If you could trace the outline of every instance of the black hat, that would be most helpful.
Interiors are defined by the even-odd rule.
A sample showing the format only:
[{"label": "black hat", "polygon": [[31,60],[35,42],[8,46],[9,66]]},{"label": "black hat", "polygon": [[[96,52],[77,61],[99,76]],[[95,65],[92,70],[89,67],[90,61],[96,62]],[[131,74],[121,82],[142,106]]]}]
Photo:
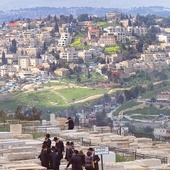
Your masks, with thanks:
[{"label": "black hat", "polygon": [[44,135],[48,138],[50,138],[50,134],[48,134]]},{"label": "black hat", "polygon": [[70,145],[74,145],[74,142],[70,142]]},{"label": "black hat", "polygon": [[94,151],[94,149],[92,148],[87,149],[90,151]]},{"label": "black hat", "polygon": [[67,140],[66,145],[70,145],[70,142],[68,141]]},{"label": "black hat", "polygon": [[70,118],[72,117],[68,117],[68,120],[72,119]]},{"label": "black hat", "polygon": [[73,153],[75,153],[77,156],[79,154],[78,150],[74,150]]},{"label": "black hat", "polygon": [[56,141],[60,138],[56,137],[53,137],[55,138],[52,140]]}]

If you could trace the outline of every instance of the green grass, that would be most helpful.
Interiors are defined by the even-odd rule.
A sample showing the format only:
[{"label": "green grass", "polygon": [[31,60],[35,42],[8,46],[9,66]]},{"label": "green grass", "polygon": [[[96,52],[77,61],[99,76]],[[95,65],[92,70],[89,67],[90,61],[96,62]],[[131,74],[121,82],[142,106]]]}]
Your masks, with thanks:
[{"label": "green grass", "polygon": [[[88,79],[87,74],[88,73],[84,73],[80,74],[80,77],[81,81],[79,85],[83,83],[89,82],[93,82],[102,81],[106,80],[106,78],[100,74],[95,72],[90,72],[91,77]],[[66,83],[69,82],[76,84],[77,84],[77,75],[71,75],[71,78],[65,77],[63,77],[62,81]]]},{"label": "green grass", "polygon": [[116,24],[104,22],[97,22],[97,27],[100,28],[100,27],[105,28],[109,26],[116,26]]},{"label": "green grass", "polygon": [[131,102],[127,102],[123,104],[117,109],[116,110],[114,113],[114,115],[118,115],[120,111],[124,110],[128,108],[130,108],[134,106],[140,105],[142,103],[133,102],[135,101],[129,101]]},{"label": "green grass", "polygon": [[151,99],[151,98],[156,96],[158,94],[163,91],[169,90],[170,86],[169,83],[167,86],[151,91],[150,91],[141,95],[141,99]]},{"label": "green grass", "polygon": [[[153,106],[149,107],[146,107],[142,109],[138,109],[133,111],[125,112],[124,114],[128,115],[139,114],[141,114],[143,116],[145,116],[150,115],[148,116],[153,115],[157,115],[162,114],[169,115],[170,114],[170,110],[166,109],[168,110],[162,110],[158,109]],[[135,118],[140,117],[140,115],[139,116],[138,116]]]},{"label": "green grass", "polygon": [[70,101],[72,101],[80,99],[93,95],[103,93],[107,91],[103,89],[97,89],[81,88],[69,88],[65,89],[61,89],[56,91],[59,92],[59,93]]},{"label": "green grass", "polygon": [[91,77],[88,79],[87,77],[87,73],[85,74],[81,74],[80,79],[81,77],[82,83],[88,81],[95,81],[93,82],[98,81],[106,80],[105,77],[103,77],[100,73],[94,72],[90,72]]},{"label": "green grass", "polygon": [[145,119],[150,120],[151,120],[157,116],[153,116],[143,115],[135,115],[130,117],[133,119],[134,119],[147,120]]},{"label": "green grass", "polygon": [[105,47],[104,49],[105,53],[109,54],[107,55],[115,54],[119,52],[120,52],[120,47],[118,46],[112,46],[110,47]]},{"label": "green grass", "polygon": [[40,133],[37,132],[32,134],[33,135],[33,139],[41,138],[45,136],[45,134],[44,133]]},{"label": "green grass", "polygon": [[63,86],[67,84],[59,82],[58,83],[56,82],[57,83],[53,82],[48,82],[50,83],[45,83],[41,85],[44,86],[48,86],[46,87],[57,86]]},{"label": "green grass", "polygon": [[133,160],[135,159],[126,157],[116,154],[116,162],[124,162],[135,161]]},{"label": "green grass", "polygon": [[[47,118],[49,113],[55,113],[59,115],[61,115],[64,108],[73,106],[67,101],[72,101],[84,98],[92,95],[99,94],[103,94],[107,91],[103,89],[78,88],[63,88],[55,92],[49,91],[35,91],[26,93],[20,92],[8,95],[7,97],[0,98],[0,110],[2,110],[6,113],[14,113],[16,110],[18,106],[22,106],[24,111],[24,109],[26,109],[30,108],[35,107],[38,109],[43,111],[43,117]],[[56,94],[59,92],[60,95]],[[86,103],[82,104],[85,105],[85,104]],[[61,97],[63,96],[64,98]],[[74,107],[76,106],[75,104]]]},{"label": "green grass", "polygon": [[73,40],[71,44],[69,45],[72,47],[74,47],[78,50],[83,50],[88,49],[91,47],[87,45],[84,45],[81,41],[82,36],[83,38],[83,34],[81,33],[77,33],[73,38]]},{"label": "green grass", "polygon": [[56,108],[60,106],[67,106],[66,102],[59,96],[53,93],[54,92],[44,91],[35,91],[37,92],[21,93],[17,94],[19,95],[12,96],[5,99],[1,99],[1,101],[0,110],[4,110],[6,112],[15,112],[18,105],[23,106],[23,108],[31,107],[35,106],[37,108],[44,110],[48,110],[48,108]]}]

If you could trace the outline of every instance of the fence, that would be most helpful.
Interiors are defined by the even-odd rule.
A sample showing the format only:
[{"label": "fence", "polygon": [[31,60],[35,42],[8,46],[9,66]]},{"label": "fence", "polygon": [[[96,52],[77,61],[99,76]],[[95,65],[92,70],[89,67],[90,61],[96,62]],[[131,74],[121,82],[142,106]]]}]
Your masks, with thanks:
[{"label": "fence", "polygon": [[124,157],[129,157],[135,159],[133,160],[144,159],[155,159],[153,158],[157,159],[160,159],[162,164],[168,164],[168,158],[166,157],[161,156],[153,155],[138,153],[135,151],[130,150],[126,149],[113,148],[109,148],[110,151],[114,151],[116,154],[120,154]]}]

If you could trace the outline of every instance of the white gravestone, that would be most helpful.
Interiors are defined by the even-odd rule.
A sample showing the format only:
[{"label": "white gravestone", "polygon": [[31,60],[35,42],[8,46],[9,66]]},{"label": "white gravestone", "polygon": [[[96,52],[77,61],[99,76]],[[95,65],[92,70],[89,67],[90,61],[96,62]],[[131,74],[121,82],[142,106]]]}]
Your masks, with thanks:
[{"label": "white gravestone", "polygon": [[14,134],[22,134],[22,124],[11,124],[10,127],[10,132]]},{"label": "white gravestone", "polygon": [[53,126],[60,126],[60,122],[57,120],[56,119],[55,114],[50,114],[50,124]]}]

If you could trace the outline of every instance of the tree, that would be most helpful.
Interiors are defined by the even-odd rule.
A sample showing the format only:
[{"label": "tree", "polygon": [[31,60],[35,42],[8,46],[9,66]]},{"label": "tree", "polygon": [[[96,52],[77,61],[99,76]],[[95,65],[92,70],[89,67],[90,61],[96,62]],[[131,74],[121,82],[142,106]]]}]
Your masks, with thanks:
[{"label": "tree", "polygon": [[36,56],[37,59],[41,59],[41,55],[39,51]]},{"label": "tree", "polygon": [[46,51],[47,50],[47,46],[45,41],[43,44],[43,50]]},{"label": "tree", "polygon": [[12,53],[16,53],[17,49],[17,43],[15,39],[12,40],[12,45],[10,47],[10,52]]},{"label": "tree", "polygon": [[80,15],[79,15],[77,19],[78,19],[79,22],[85,21],[89,21],[89,17],[88,14],[82,14]]},{"label": "tree", "polygon": [[84,45],[87,46],[87,42],[85,40]]},{"label": "tree", "polygon": [[70,14],[68,18],[69,23],[71,23],[74,19],[72,14]]},{"label": "tree", "polygon": [[2,28],[4,28],[6,24],[4,21],[2,24]]},{"label": "tree", "polygon": [[91,76],[90,71],[88,68],[88,73],[87,77],[89,80]]},{"label": "tree", "polygon": [[136,49],[138,53],[142,53],[143,51],[143,41],[141,39],[136,45]]},{"label": "tree", "polygon": [[57,23],[55,23],[55,28],[54,28],[56,32],[59,32],[59,27]]},{"label": "tree", "polygon": [[154,87],[153,83],[149,83],[147,88],[148,88],[149,91],[151,91],[155,88]]},{"label": "tree", "polygon": [[5,126],[6,120],[6,115],[4,111],[2,109],[0,112],[0,116],[1,120],[4,124]]},{"label": "tree", "polygon": [[132,26],[132,23],[130,19],[128,19],[128,26]]},{"label": "tree", "polygon": [[16,119],[20,119],[22,116],[22,106],[18,106],[15,112],[15,117]]},{"label": "tree", "polygon": [[58,60],[60,59],[60,55],[57,53],[55,53],[55,57],[57,61]]},{"label": "tree", "polygon": [[147,126],[144,128],[144,132],[148,133],[152,133],[154,129],[149,126]]},{"label": "tree", "polygon": [[105,74],[107,72],[107,68],[106,67],[102,67],[101,70],[102,74]]},{"label": "tree", "polygon": [[81,72],[81,67],[77,66],[75,66],[73,70],[74,70],[75,74],[80,74]]},{"label": "tree", "polygon": [[2,55],[2,63],[6,64],[7,62],[5,55],[5,52],[3,50]]},{"label": "tree", "polygon": [[105,15],[104,21],[107,22],[107,16]]},{"label": "tree", "polygon": [[54,20],[56,22],[57,22],[57,18],[55,14],[53,21]]},{"label": "tree", "polygon": [[80,83],[81,81],[80,75],[78,73],[77,75],[77,82]]},{"label": "tree", "polygon": [[108,93],[105,93],[103,97],[105,98],[103,99],[107,102],[110,101],[110,97]]},{"label": "tree", "polygon": [[124,102],[124,98],[123,95],[119,95],[117,99],[117,102],[121,104],[125,103]]}]

